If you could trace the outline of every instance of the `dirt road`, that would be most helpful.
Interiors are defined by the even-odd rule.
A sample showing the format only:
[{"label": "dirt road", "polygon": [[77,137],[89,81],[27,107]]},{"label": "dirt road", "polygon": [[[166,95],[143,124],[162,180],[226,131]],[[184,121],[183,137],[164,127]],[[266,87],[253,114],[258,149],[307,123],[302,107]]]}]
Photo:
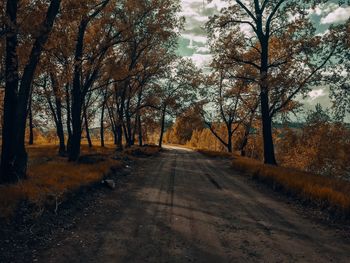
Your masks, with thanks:
[{"label": "dirt road", "polygon": [[35,259],[44,262],[350,262],[350,241],[344,238],[341,233],[302,217],[293,207],[258,191],[230,169],[227,161],[210,159],[192,151],[178,148],[168,148],[158,157],[143,160],[129,175],[130,181],[126,191],[116,190],[109,195],[101,197],[100,204],[94,211],[86,214],[76,228],[65,232],[55,240],[50,249],[40,252]]}]

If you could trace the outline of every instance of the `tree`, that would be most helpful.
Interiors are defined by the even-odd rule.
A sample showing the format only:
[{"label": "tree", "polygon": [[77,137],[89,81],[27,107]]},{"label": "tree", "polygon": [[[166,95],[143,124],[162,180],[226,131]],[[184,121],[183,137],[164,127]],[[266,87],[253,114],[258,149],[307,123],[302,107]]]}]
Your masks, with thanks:
[{"label": "tree", "polygon": [[[342,31],[333,31],[323,36],[317,36],[306,10],[311,7],[311,1],[301,1],[297,0],[289,1],[285,0],[245,1],[236,0],[227,8],[222,10],[220,15],[213,17],[208,24],[208,29],[212,39],[219,39],[224,45],[229,47],[226,61],[230,60],[232,64],[249,66],[258,73],[258,84],[260,96],[260,106],[264,147],[264,162],[270,164],[276,164],[272,131],[272,120],[275,114],[289,106],[295,96],[306,92],[311,84],[315,84],[320,80],[321,72],[330,59],[339,49],[339,41],[342,37],[338,33]],[[251,29],[246,33],[242,32],[243,25]],[[241,77],[235,74],[237,78]]]},{"label": "tree", "polygon": [[158,144],[160,148],[162,145],[165,126],[166,114],[177,114],[188,107],[190,102],[194,101],[195,93],[202,81],[201,78],[201,73],[190,60],[179,59],[169,66],[169,70],[165,71],[163,76],[155,85],[154,89],[158,99],[158,107],[161,113],[160,122],[160,136]]},{"label": "tree", "polygon": [[279,147],[281,155],[280,160],[283,165],[326,176],[347,178],[350,170],[348,159],[350,153],[349,149],[350,141],[350,131],[348,127],[342,123],[333,121],[328,110],[323,108],[318,104],[313,111],[308,111],[304,125],[299,130],[285,129],[282,133],[284,140],[279,143]]},{"label": "tree", "polygon": [[194,106],[187,109],[179,116],[176,119],[175,123],[172,127],[172,134],[173,138],[171,140],[172,143],[181,144],[186,144],[191,138],[194,130],[202,130],[205,126],[204,122],[200,113],[201,109],[198,107]]},{"label": "tree", "polygon": [[27,160],[27,154],[25,148],[25,132],[30,91],[36,68],[38,64],[43,48],[47,41],[60,7],[61,0],[52,0],[48,8],[44,19],[37,29],[38,31],[34,38],[28,59],[24,67],[21,77],[19,76],[18,57],[17,51],[18,43],[18,25],[17,21],[18,11],[18,0],[8,0],[6,4],[6,15],[8,19],[5,26],[6,30],[6,57],[5,68],[6,66],[5,79],[4,118],[4,122],[2,136],[1,173],[1,182],[6,183],[16,181],[26,176]]},{"label": "tree", "polygon": [[[212,65],[216,71],[210,76],[204,89],[204,95],[205,99],[202,102],[203,106],[202,115],[205,122],[213,134],[226,148],[228,152],[233,152],[233,135],[239,128],[244,121],[255,113],[258,103],[258,97],[252,90],[251,85],[246,81],[230,79],[229,68],[227,68],[219,62],[214,61]],[[220,124],[224,124],[226,131],[225,136],[221,136],[216,130],[216,128],[221,128]]]},{"label": "tree", "polygon": [[[350,114],[350,54],[350,18],[346,23],[344,33],[346,36],[341,43],[341,47],[340,52],[337,53],[333,63],[327,67],[328,74],[326,76],[326,80],[324,83],[325,85],[330,86],[330,96],[332,100],[333,104],[333,110],[337,119],[341,121],[345,116]],[[337,27],[343,27],[342,25]]]}]

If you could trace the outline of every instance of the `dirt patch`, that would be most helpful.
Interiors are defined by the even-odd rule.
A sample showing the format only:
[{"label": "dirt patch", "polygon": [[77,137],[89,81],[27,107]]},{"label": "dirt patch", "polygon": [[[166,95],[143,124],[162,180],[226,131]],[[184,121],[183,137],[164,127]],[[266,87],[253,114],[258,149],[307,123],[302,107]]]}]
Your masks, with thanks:
[{"label": "dirt patch", "polygon": [[[110,189],[100,182],[81,187],[77,190],[68,194],[58,205],[49,205],[39,208],[27,202],[22,202],[18,208],[15,216],[9,220],[7,219],[0,219],[0,262],[32,262],[37,260],[37,253],[41,250],[45,249],[54,239],[62,233],[73,230],[80,221],[89,214],[94,213],[103,198],[111,194],[113,190]],[[112,167],[111,171],[107,177],[117,182],[116,187],[116,191],[124,192],[126,187],[127,176],[131,172],[127,169],[123,169],[116,167]],[[129,162],[124,165],[132,166],[135,162]]]},{"label": "dirt patch", "polygon": [[78,163],[85,164],[97,164],[104,161],[108,158],[108,155],[96,154],[90,154],[86,155],[81,155],[78,160]]},{"label": "dirt patch", "polygon": [[[67,204],[68,208],[59,210],[58,216],[53,214],[43,221],[35,221],[34,227],[27,223],[22,228],[20,218],[18,222],[25,241],[17,234],[14,240],[11,235],[16,231],[15,226],[5,236],[9,239],[1,262],[119,262],[332,262],[348,262],[350,254],[350,239],[339,229],[313,220],[271,194],[259,190],[247,178],[232,170],[228,160],[208,158],[193,151],[169,148],[156,157],[138,159],[137,163],[131,163],[125,171],[129,175],[116,177],[117,189],[113,191],[101,187],[81,195],[81,199],[71,199],[73,203]],[[220,186],[220,191],[213,182]]]}]

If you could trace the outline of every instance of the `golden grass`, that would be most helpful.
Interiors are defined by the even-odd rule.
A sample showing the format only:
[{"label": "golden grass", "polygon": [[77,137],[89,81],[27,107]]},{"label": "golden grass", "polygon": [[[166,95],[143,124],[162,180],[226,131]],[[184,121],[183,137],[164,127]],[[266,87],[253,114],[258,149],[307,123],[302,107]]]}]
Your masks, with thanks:
[{"label": "golden grass", "polygon": [[160,147],[153,145],[149,145],[147,146],[141,146],[143,147],[137,146],[133,146],[129,148],[126,148],[124,151],[125,154],[133,156],[152,156],[158,153],[161,149]]},{"label": "golden grass", "polygon": [[232,153],[226,152],[214,151],[202,149],[196,149],[196,151],[205,155],[209,157],[214,157],[227,158],[231,158],[235,155]]},{"label": "golden grass", "polygon": [[348,216],[350,212],[350,183],[340,179],[321,176],[296,170],[288,168],[265,165],[256,160],[240,157],[233,159],[232,163],[233,167],[248,174],[253,176],[253,178],[261,180],[275,188],[278,188],[292,194],[317,204],[324,208],[330,208]]},{"label": "golden grass", "polygon": [[[122,167],[122,162],[114,159],[110,158],[115,152],[115,145],[106,145],[106,147],[101,147],[95,146],[91,148],[84,144],[82,146],[82,155],[101,155],[106,159],[93,164],[85,163],[68,162],[66,158],[57,156],[58,147],[53,145],[46,145],[42,144],[27,147],[29,157],[28,174],[28,178],[12,185],[0,185],[0,217],[6,218],[10,218],[22,200],[26,200],[40,209],[47,205],[55,205],[63,201],[68,193],[76,191],[83,186],[87,186],[100,181],[106,175],[113,169],[117,169]],[[137,156],[149,156],[154,155],[160,151],[160,148],[156,146],[148,146],[142,147],[134,146],[124,150],[122,155]]]},{"label": "golden grass", "polygon": [[104,160],[95,164],[87,164],[67,162],[67,159],[57,156],[57,147],[51,146],[40,145],[28,147],[29,156],[28,179],[19,182],[13,185],[0,185],[0,217],[10,217],[13,213],[21,200],[27,200],[38,207],[42,207],[49,203],[62,201],[67,193],[74,191],[82,187],[99,181],[113,168],[122,168],[122,162],[108,158],[109,154],[113,153],[113,147],[95,147],[91,149],[85,146],[82,147],[83,154],[102,154],[108,157]]}]

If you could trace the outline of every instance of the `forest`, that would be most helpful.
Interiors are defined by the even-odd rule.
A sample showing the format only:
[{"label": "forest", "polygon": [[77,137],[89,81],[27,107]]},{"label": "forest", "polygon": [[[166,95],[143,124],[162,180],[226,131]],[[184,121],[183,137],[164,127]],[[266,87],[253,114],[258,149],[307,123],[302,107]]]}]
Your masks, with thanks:
[{"label": "forest", "polygon": [[[0,185],[0,226],[16,227],[16,218],[23,218],[23,214],[31,214],[31,220],[45,220],[45,213],[58,218],[62,207],[83,188],[93,192],[99,182],[118,192],[118,176],[129,169],[150,169],[150,174],[157,169],[164,178],[170,176],[171,207],[176,201],[176,175],[187,168],[189,178],[192,173],[187,164],[207,157],[207,162],[215,162],[215,169],[203,174],[218,190],[230,188],[224,186],[226,169],[252,179],[266,188],[292,197],[324,212],[335,221],[350,219],[350,96],[350,15],[349,2],[330,0],[232,0],[227,1],[147,0],[5,0],[0,2],[0,132],[1,142]],[[182,53],[179,46],[186,31],[194,34],[195,29],[205,33],[206,45],[200,48],[210,60],[205,65]],[[198,29],[189,22],[197,16],[186,10],[187,6],[204,13],[204,18],[198,18]],[[322,101],[310,105],[315,89],[326,93]],[[6,247],[5,241],[12,240],[10,231],[2,227],[7,239],[0,240],[0,245]],[[192,37],[186,49],[199,49],[196,41]],[[198,174],[204,173],[209,164],[204,162],[198,166]],[[157,168],[152,164],[156,162],[172,162],[169,171],[166,164]],[[5,262],[15,260],[13,253],[0,257]],[[325,25],[325,20],[334,13],[337,21]],[[196,191],[197,182],[191,181],[191,191]]]}]

